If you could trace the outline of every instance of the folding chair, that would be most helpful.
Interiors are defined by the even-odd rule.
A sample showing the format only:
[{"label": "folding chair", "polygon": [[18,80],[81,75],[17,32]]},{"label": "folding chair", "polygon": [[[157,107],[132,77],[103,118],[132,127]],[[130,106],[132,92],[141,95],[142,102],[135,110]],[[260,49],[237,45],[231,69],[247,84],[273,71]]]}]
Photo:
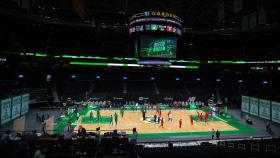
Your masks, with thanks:
[{"label": "folding chair", "polygon": [[254,152],[259,152],[259,144],[251,144],[251,151]]},{"label": "folding chair", "polygon": [[276,146],[274,145],[266,145],[266,152],[276,152]]},{"label": "folding chair", "polygon": [[230,148],[234,149],[235,148],[235,144],[233,143],[228,143],[228,148]]},{"label": "folding chair", "polygon": [[246,150],[246,148],[245,144],[238,144],[238,149],[241,150]]}]

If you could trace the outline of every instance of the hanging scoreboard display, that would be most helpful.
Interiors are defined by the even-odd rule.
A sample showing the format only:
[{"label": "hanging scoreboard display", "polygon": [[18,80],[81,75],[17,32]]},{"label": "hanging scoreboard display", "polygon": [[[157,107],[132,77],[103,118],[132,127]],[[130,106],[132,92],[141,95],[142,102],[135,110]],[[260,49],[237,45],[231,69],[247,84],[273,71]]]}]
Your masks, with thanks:
[{"label": "hanging scoreboard display", "polygon": [[150,58],[160,59],[162,58],[166,59],[167,58],[177,58],[177,44],[178,40],[182,33],[181,18],[176,15],[172,13],[165,12],[151,11],[146,11],[134,15],[129,19],[128,29],[129,35],[133,44],[132,52],[135,53],[135,57],[139,57],[143,59]]},{"label": "hanging scoreboard display", "polygon": [[11,100],[10,98],[8,99],[1,100],[1,125],[2,125],[10,121],[11,119]]},{"label": "hanging scoreboard display", "polygon": [[21,111],[21,115],[22,115],[26,114],[29,110],[29,99],[30,95],[28,94],[24,94],[23,96],[22,94],[22,98]]},{"label": "hanging scoreboard display", "polygon": [[271,110],[272,113],[272,117],[271,115],[272,121],[279,123],[280,123],[280,103],[278,102],[271,102],[272,108],[272,112]]},{"label": "hanging scoreboard display", "polygon": [[182,31],[181,18],[176,15],[172,13],[165,12],[151,11],[146,11],[134,15],[130,18],[129,23],[129,35],[131,35],[138,32],[153,32],[166,33],[170,33],[174,34],[181,35]]},{"label": "hanging scoreboard display", "polygon": [[271,120],[270,119],[270,117],[271,105],[269,100],[265,100],[261,99],[259,101],[259,116],[262,118]]},{"label": "hanging scoreboard display", "polygon": [[21,112],[21,96],[15,96],[17,97],[13,97],[12,100],[12,114],[11,119],[14,119],[19,117]]},{"label": "hanging scoreboard display", "polygon": [[241,98],[241,109],[244,113],[245,112],[249,113],[250,107],[250,99],[249,101],[250,97],[242,95]]},{"label": "hanging scoreboard display", "polygon": [[174,58],[176,57],[177,45],[177,38],[173,37],[158,36],[142,35],[141,34],[140,43],[140,57],[150,57],[169,58]]},{"label": "hanging scoreboard display", "polygon": [[259,99],[258,98],[250,97],[250,114],[257,116],[259,115]]}]

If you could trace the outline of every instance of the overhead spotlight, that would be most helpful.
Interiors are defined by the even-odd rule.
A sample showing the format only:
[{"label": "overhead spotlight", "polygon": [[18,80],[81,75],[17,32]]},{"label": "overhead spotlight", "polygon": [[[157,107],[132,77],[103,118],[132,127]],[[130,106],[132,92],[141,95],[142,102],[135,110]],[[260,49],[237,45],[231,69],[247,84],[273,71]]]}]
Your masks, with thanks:
[{"label": "overhead spotlight", "polygon": [[48,74],[46,77],[46,81],[49,82],[51,81],[52,77],[52,76]]},{"label": "overhead spotlight", "polygon": [[155,77],[150,77],[150,80],[155,80]]},{"label": "overhead spotlight", "polygon": [[24,75],[23,74],[19,74],[18,77],[19,78],[24,78]]},{"label": "overhead spotlight", "polygon": [[263,80],[262,83],[263,85],[267,85],[268,83],[268,81],[267,80]]},{"label": "overhead spotlight", "polygon": [[195,80],[199,81],[202,79],[198,78]]},{"label": "overhead spotlight", "polygon": [[243,83],[243,80],[240,79],[236,82],[240,83]]},{"label": "overhead spotlight", "polygon": [[129,78],[125,76],[124,75],[123,80],[127,80]]},{"label": "overhead spotlight", "polygon": [[98,75],[97,74],[96,79],[100,79],[102,77]]},{"label": "overhead spotlight", "polygon": [[219,78],[217,78],[216,81],[219,82],[222,80]]},{"label": "overhead spotlight", "polygon": [[176,80],[177,81],[179,81],[181,79],[177,77]]},{"label": "overhead spotlight", "polygon": [[74,74],[72,75],[71,76],[72,79],[76,79],[76,75]]}]

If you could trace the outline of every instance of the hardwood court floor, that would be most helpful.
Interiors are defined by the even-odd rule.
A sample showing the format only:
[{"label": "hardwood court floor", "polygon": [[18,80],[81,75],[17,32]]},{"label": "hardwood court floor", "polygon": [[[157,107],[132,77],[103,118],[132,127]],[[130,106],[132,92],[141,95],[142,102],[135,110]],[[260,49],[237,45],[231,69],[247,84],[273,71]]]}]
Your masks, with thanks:
[{"label": "hardwood court floor", "polygon": [[[198,132],[209,132],[213,129],[221,131],[237,131],[237,129],[228,124],[222,120],[211,121],[211,117],[207,123],[203,122],[196,122],[195,120],[193,125],[191,125],[190,120],[190,115],[196,116],[198,111],[204,115],[204,112],[200,110],[171,110],[172,112],[173,121],[168,121],[167,122],[168,118],[167,114],[169,110],[162,110],[162,115],[165,120],[164,124],[164,128],[159,128],[159,124],[150,123],[142,121],[142,115],[141,111],[124,111],[124,117],[122,118],[120,114],[120,110],[100,110],[101,116],[108,116],[113,115],[116,111],[118,115],[118,124],[113,123],[113,125],[105,124],[81,124],[81,123],[82,115],[79,119],[75,128],[76,131],[79,125],[81,125],[88,130],[94,130],[99,127],[103,130],[111,130],[118,129],[118,131],[125,131],[129,134],[131,134],[133,128],[137,128],[138,133],[144,134],[153,133],[165,133]],[[157,111],[151,110],[146,112],[146,117],[153,117]],[[182,128],[179,128],[179,119],[183,120]],[[89,117],[89,112],[85,115]],[[94,117],[96,114],[94,111]]]}]

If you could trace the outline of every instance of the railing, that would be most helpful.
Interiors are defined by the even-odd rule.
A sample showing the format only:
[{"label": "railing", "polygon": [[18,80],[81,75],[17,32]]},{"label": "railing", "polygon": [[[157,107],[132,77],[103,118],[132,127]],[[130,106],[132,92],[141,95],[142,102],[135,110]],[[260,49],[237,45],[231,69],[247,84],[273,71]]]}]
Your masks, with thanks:
[{"label": "railing", "polygon": [[[205,139],[196,140],[198,139],[180,140],[181,141],[176,140],[172,140],[172,139],[164,141],[165,142],[157,142],[153,141],[145,142],[140,142],[137,144],[142,145],[143,145],[148,148],[151,147],[167,147],[169,143],[172,143],[174,147],[175,146],[192,146],[201,145],[201,143],[210,142],[208,143],[217,144],[215,145],[231,148],[235,148],[235,145],[231,143],[230,142],[227,146],[225,143],[226,142],[234,141],[251,140],[268,140],[273,138],[270,136],[266,136],[262,137],[257,137],[249,138],[247,137],[231,138],[217,140]],[[220,143],[222,144],[219,144]]]},{"label": "railing", "polygon": [[[8,130],[12,133],[27,133],[35,131],[33,130],[23,130],[25,131],[21,130]],[[118,131],[126,131],[124,132],[128,131],[132,131],[134,129],[115,129]],[[58,132],[60,130],[45,130],[46,133]],[[115,130],[98,130],[101,132],[112,132]],[[89,132],[96,132],[96,130],[87,130],[87,134]],[[0,134],[3,133],[7,132],[7,130],[3,131],[5,130],[0,130]]]}]

